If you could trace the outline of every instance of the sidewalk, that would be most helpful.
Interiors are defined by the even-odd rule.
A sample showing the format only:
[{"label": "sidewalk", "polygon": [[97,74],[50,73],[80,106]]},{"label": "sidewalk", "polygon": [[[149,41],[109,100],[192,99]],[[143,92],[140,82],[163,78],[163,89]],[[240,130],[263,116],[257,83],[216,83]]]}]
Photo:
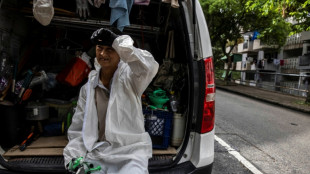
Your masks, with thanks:
[{"label": "sidewalk", "polygon": [[217,78],[215,82],[216,84],[216,88],[219,89],[225,90],[231,92],[249,97],[260,100],[278,105],[291,109],[307,113],[310,113],[310,105],[304,104],[305,98],[303,97],[299,97],[287,94],[279,93],[281,92],[270,91],[259,88],[243,85],[232,83],[225,85],[223,81],[218,79]]}]

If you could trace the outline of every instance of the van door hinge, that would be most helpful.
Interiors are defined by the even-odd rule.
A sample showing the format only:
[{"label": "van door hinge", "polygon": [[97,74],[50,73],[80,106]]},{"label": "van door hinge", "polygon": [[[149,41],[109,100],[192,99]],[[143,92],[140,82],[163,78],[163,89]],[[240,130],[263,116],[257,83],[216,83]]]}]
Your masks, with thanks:
[{"label": "van door hinge", "polygon": [[194,61],[199,61],[201,59],[199,59],[197,54],[197,50],[194,50]]}]

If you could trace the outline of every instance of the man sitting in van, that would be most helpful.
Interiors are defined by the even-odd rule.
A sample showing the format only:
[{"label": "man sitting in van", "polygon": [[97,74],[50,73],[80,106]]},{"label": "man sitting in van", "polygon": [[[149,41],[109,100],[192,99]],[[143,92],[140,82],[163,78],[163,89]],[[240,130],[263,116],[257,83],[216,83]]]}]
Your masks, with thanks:
[{"label": "man sitting in van", "polygon": [[91,41],[96,45],[96,60],[100,65],[97,69],[90,72],[88,82],[81,88],[75,114],[72,119],[72,123],[68,130],[68,136],[69,142],[63,152],[67,169],[78,163],[83,163],[75,160],[83,158],[84,164],[92,164],[93,167],[101,166],[101,170],[97,173],[132,173],[136,174],[143,173],[148,173],[148,160],[152,155],[152,143],[149,135],[144,128],[144,120],[142,112],[141,97],[142,94],[158,71],[158,64],[153,57],[148,51],[133,47],[133,39],[127,35],[122,35],[117,29],[111,28],[101,28],[94,32],[91,37]]}]

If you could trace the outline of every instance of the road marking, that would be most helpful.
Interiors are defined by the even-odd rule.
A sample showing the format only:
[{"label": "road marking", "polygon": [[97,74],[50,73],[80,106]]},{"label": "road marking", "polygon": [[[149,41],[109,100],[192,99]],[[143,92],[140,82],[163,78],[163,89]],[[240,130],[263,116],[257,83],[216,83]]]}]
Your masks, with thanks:
[{"label": "road marking", "polygon": [[254,174],[264,174],[260,171],[253,165],[247,160],[238,152],[229,145],[224,141],[220,138],[218,136],[214,135],[215,136],[215,140],[221,145],[231,154],[237,159],[246,167]]}]

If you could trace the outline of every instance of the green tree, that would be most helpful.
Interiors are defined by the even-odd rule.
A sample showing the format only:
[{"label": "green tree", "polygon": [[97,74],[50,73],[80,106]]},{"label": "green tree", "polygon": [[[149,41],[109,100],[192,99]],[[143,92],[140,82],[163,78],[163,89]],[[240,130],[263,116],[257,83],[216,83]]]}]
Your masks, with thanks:
[{"label": "green tree", "polygon": [[[200,0],[210,31],[211,41],[214,47],[218,47],[222,49],[223,54],[227,57],[228,67],[230,67],[232,62],[230,54],[232,50],[238,43],[238,39],[241,38],[241,34],[247,32],[257,30],[260,34],[260,38],[264,43],[268,44],[272,44],[276,43],[277,45],[281,46],[285,44],[286,38],[290,31],[290,24],[284,20],[276,7],[271,7],[266,5],[265,1],[261,0],[257,1],[253,0]],[[225,82],[228,78],[229,69],[227,69],[226,73]],[[226,47],[230,48],[228,52],[226,52]],[[229,42],[230,44],[226,44]]]},{"label": "green tree", "polygon": [[274,13],[275,12],[279,13],[283,19],[290,19],[288,18],[294,19],[295,22],[290,26],[292,30],[291,34],[298,33],[302,31],[309,31],[310,29],[310,0],[250,0],[252,1],[248,1],[247,6],[250,10],[260,10],[262,14],[266,16],[270,14],[270,12]]},{"label": "green tree", "polygon": [[293,26],[293,31],[295,31],[297,33],[303,31],[309,31],[310,29],[310,0],[295,0],[294,2],[287,11],[288,15],[289,16],[293,17],[298,23],[294,25]]},{"label": "green tree", "polygon": [[[207,21],[209,27],[212,45],[216,48],[220,48],[222,52],[227,58],[229,68],[231,65],[231,58],[230,54],[232,50],[235,45],[231,45],[229,52],[226,52],[227,41],[235,41],[237,44],[237,39],[241,37],[241,30],[240,26],[242,26],[245,12],[241,5],[239,5],[237,1],[225,0],[209,0],[207,1],[201,0],[201,4]],[[227,80],[227,74],[225,78]],[[225,73],[228,74],[228,71]]]},{"label": "green tree", "polygon": [[[252,0],[247,2],[247,7],[249,10],[260,11],[263,16],[267,16],[272,13],[278,13],[282,15],[276,17],[273,21],[282,21],[278,24],[281,28],[286,28],[286,30],[290,31],[290,35],[292,34],[299,33],[303,31],[310,31],[310,0]],[[264,31],[262,36],[269,37],[275,33],[273,32],[283,32],[280,30],[275,28],[272,24],[270,27],[274,29]],[[310,104],[310,85],[308,85],[308,90],[307,97],[305,102]],[[291,19],[291,23],[284,23],[282,19],[287,20]]]}]

